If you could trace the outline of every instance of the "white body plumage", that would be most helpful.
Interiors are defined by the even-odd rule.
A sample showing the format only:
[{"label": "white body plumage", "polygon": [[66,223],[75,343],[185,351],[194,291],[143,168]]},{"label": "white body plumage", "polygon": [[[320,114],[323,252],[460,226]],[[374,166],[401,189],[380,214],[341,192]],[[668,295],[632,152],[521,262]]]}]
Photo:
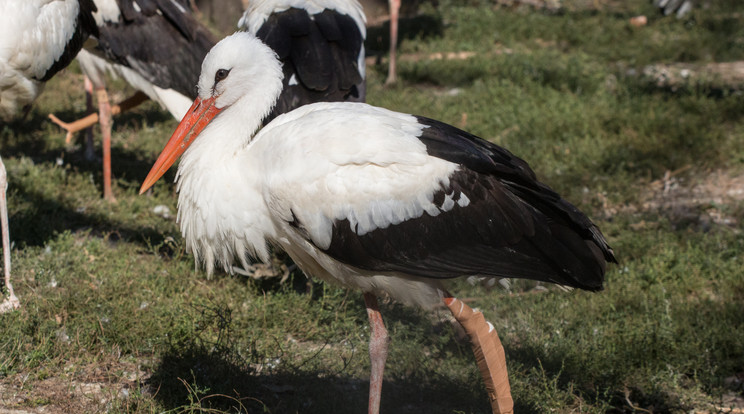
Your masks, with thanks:
[{"label": "white body plumage", "polygon": [[[422,128],[414,117],[362,104],[319,103],[305,106],[277,118],[247,143],[248,134],[241,140],[222,133],[220,124],[209,126],[183,156],[178,171],[179,220],[187,245],[209,270],[219,263],[228,270],[236,256],[246,267],[247,251],[264,261],[268,259],[267,240],[287,251],[304,271],[316,277],[342,285],[376,293],[391,292],[396,300],[423,305],[435,304],[441,299],[435,289],[429,287],[433,281],[398,275],[377,275],[342,264],[322,252],[330,246],[334,221],[346,219],[359,236],[426,214],[436,216],[440,210],[432,199],[435,192],[447,186],[449,175],[457,169],[456,164],[427,155],[425,146],[416,139]],[[291,224],[294,214],[314,242],[310,244]],[[412,283],[423,285],[413,289],[396,285]],[[334,120],[333,126],[328,124],[329,117]]]}]

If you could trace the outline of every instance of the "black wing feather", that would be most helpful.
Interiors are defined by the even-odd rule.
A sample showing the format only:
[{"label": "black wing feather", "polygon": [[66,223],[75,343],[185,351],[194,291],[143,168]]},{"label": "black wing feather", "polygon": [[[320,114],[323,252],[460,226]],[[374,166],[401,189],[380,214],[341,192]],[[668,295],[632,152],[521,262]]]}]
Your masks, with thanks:
[{"label": "black wing feather", "polygon": [[[275,117],[309,103],[337,101],[365,101],[365,87],[358,63],[358,58],[363,46],[362,32],[351,17],[329,9],[311,16],[305,9],[291,8],[283,11],[272,13],[257,31],[256,36],[272,48],[282,61],[284,76],[284,88],[273,111],[263,122],[268,123]],[[290,85],[291,80],[297,84]]]},{"label": "black wing feather", "polygon": [[292,45],[292,36],[289,29],[283,27],[283,23],[285,20],[285,15],[276,13],[269,16],[266,21],[257,32],[255,35],[271,48],[272,48],[277,55],[282,61],[289,57]]},{"label": "black wing feather", "polygon": [[[446,194],[455,201],[454,207],[435,216],[428,214],[361,235],[344,220],[334,222],[331,244],[324,252],[340,261],[368,271],[396,272],[434,278],[448,278],[462,276],[516,277],[551,282],[591,290],[602,289],[606,261],[615,261],[614,255],[598,228],[581,212],[537,179],[527,163],[500,147],[448,125],[421,117],[418,121],[427,126],[419,138],[425,144],[430,155],[460,164],[459,169],[449,177],[449,185],[434,194],[434,205],[443,206]],[[469,200],[466,206],[460,206],[457,202],[465,197]]]},{"label": "black wing feather", "polygon": [[293,36],[292,47],[289,58],[293,65],[299,81],[305,86],[313,91],[324,92],[333,87],[334,75],[333,77],[334,64],[332,52],[329,49],[325,40],[317,27],[310,27],[308,32],[298,36]]},{"label": "black wing feather", "polygon": [[195,21],[191,15],[192,14],[185,13],[181,10],[189,10],[189,6],[188,1],[180,1],[181,9],[176,5],[173,0],[156,0],[156,8],[161,11],[166,20],[167,20],[175,27],[176,27],[183,36],[190,41],[194,41],[197,39],[199,30],[202,26],[194,23]]}]

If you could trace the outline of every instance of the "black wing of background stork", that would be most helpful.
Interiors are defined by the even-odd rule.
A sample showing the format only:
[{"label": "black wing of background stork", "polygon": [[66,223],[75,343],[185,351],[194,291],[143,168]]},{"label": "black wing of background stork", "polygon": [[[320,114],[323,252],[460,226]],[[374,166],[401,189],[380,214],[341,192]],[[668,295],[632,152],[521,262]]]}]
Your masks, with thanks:
[{"label": "black wing of background stork", "polygon": [[[434,203],[442,210],[436,217],[427,214],[360,235],[346,221],[335,221],[330,246],[324,251],[331,257],[364,270],[410,274],[423,277],[446,278],[461,276],[475,276],[521,278],[543,281],[590,290],[601,290],[606,261],[615,262],[614,255],[600,231],[583,213],[548,187],[538,181],[527,163],[505,149],[449,125],[419,116],[419,123],[428,126],[418,138],[426,145],[428,154],[461,165],[452,176],[448,187],[434,194]],[[457,205],[467,197],[467,209]]]},{"label": "black wing of background stork", "polygon": [[364,53],[363,44],[366,32],[364,27],[359,27],[353,17],[330,9],[311,15],[307,10],[293,7],[283,11],[270,14],[264,23],[258,28],[253,30],[257,37],[273,49],[277,54],[283,65],[284,77],[284,88],[270,116],[264,120],[265,125],[280,114],[285,113],[306,104],[324,101],[347,101],[364,102],[366,92],[363,62],[359,55]]},{"label": "black wing of background stork", "polygon": [[[114,201],[111,183],[111,115],[140,104],[148,96],[167,108],[177,118],[181,117],[197,94],[196,86],[203,59],[214,43],[208,30],[192,16],[187,0],[94,0],[100,12],[95,15],[98,26],[98,43],[93,50],[85,49],[98,56],[81,55],[80,62],[82,70],[93,82],[98,96],[99,114],[92,114],[80,120],[70,123],[63,122],[50,113],[50,118],[67,131],[67,143],[71,141],[73,133],[100,122],[103,139],[103,194],[106,199]],[[113,107],[110,106],[103,76],[105,68],[117,72],[141,92]],[[88,134],[88,155],[92,154],[92,134]]]},{"label": "black wing of background stork", "polygon": [[121,13],[121,22],[108,22],[100,27],[99,48],[108,60],[130,67],[142,75],[145,79],[163,89],[172,89],[192,99],[196,97],[196,85],[204,56],[214,44],[211,34],[189,12],[188,0],[135,0],[121,0],[117,0]]}]

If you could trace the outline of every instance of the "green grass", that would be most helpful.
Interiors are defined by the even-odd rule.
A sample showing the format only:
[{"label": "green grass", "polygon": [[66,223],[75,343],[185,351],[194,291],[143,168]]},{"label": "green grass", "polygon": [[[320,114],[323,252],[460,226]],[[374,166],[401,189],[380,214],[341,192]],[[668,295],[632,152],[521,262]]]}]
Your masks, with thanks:
[{"label": "green grass", "polygon": [[[604,2],[598,11],[589,2],[565,1],[561,13],[499,7],[485,0],[423,3],[417,15],[405,21],[400,52],[405,55],[468,51],[476,54],[465,60],[401,60],[398,85],[384,88],[385,67],[368,67],[368,102],[449,122],[506,147],[529,162],[541,178],[595,219],[616,251],[621,264],[609,267],[606,289],[600,293],[533,290],[534,282],[514,281],[510,292],[455,282],[451,290],[481,309],[496,327],[505,346],[513,394],[518,413],[571,412],[716,412],[724,397],[742,396],[742,388],[726,380],[744,371],[743,206],[714,200],[690,207],[694,217],[682,220],[670,211],[643,208],[644,194],[668,171],[682,170],[680,184],[694,183],[716,168],[738,177],[744,170],[744,100],[737,86],[691,80],[672,91],[635,74],[651,63],[706,63],[744,59],[742,16],[725,13],[739,3],[719,1],[681,20],[656,16],[648,1]],[[176,223],[151,212],[156,205],[165,205],[176,213],[172,171],[147,196],[137,196],[137,189],[176,123],[151,102],[114,120],[115,205],[100,200],[101,165],[84,161],[81,148],[65,151],[63,134],[45,118],[49,111],[69,120],[84,111],[81,74],[74,65],[51,81],[25,121],[0,126],[0,151],[8,171],[14,285],[24,306],[21,311],[0,315],[0,408],[35,409],[43,406],[48,412],[151,412],[352,413],[366,410],[369,330],[360,294],[312,282],[296,271],[285,284],[276,279],[254,280],[218,273],[210,280],[186,252]],[[392,337],[381,406],[388,413],[487,413],[490,408],[468,343],[462,340],[442,309],[429,312],[384,302],[381,308]],[[736,219],[733,225],[700,224],[710,208]],[[647,27],[632,28],[628,18],[644,13],[650,17]],[[95,383],[100,389],[94,398],[76,389]]]}]

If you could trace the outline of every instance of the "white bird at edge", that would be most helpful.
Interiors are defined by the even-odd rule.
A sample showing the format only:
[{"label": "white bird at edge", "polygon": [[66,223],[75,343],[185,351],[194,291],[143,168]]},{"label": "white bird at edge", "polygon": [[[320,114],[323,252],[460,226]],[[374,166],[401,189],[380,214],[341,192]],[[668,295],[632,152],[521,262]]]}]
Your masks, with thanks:
[{"label": "white bird at edge", "polygon": [[[46,81],[68,65],[82,47],[89,35],[98,33],[92,14],[97,9],[91,0],[0,0],[0,124],[25,115],[33,102],[42,92]],[[0,313],[20,308],[20,302],[10,281],[10,244],[6,197],[7,175],[5,167],[0,157],[0,225],[2,229],[2,237],[4,272],[4,286],[7,291],[7,295],[0,304]]]},{"label": "white bird at edge", "polygon": [[[527,278],[595,291],[602,289],[606,263],[615,261],[614,254],[599,230],[584,214],[537,179],[527,163],[502,148],[449,125],[422,117],[399,113],[361,103],[320,103],[303,106],[259,128],[282,90],[282,68],[273,51],[249,33],[237,33],[220,41],[204,59],[198,85],[199,95],[175,131],[141,187],[143,193],[182,155],[177,174],[178,219],[187,247],[210,273],[219,265],[227,270],[236,259],[246,267],[250,256],[267,261],[271,244],[284,250],[305,273],[331,283],[362,290],[372,328],[370,343],[371,370],[369,412],[377,414],[388,340],[375,297],[384,294],[405,304],[431,307],[443,301],[451,310],[462,305],[444,289],[446,279],[464,276]],[[488,368],[477,358],[488,389]]]},{"label": "white bird at edge", "polygon": [[43,90],[45,82],[71,62],[91,34],[99,34],[91,13],[97,9],[91,0],[5,0],[0,3],[0,122],[8,122],[24,113]]}]

